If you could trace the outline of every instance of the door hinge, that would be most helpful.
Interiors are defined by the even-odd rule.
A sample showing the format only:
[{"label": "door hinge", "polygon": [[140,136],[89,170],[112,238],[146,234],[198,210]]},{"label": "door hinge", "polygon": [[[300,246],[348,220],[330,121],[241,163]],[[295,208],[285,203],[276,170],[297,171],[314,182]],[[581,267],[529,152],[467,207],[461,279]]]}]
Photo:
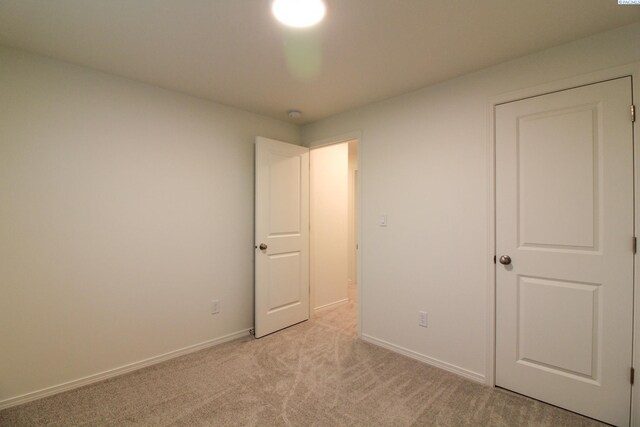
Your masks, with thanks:
[{"label": "door hinge", "polygon": [[631,116],[631,121],[634,122],[635,122],[636,118],[635,110],[635,106],[633,105],[632,104],[630,108]]},{"label": "door hinge", "polygon": [[632,386],[634,384],[635,370],[632,366],[630,369],[630,382]]},{"label": "door hinge", "polygon": [[632,242],[633,247],[632,247],[634,255],[635,254],[637,253],[637,237],[634,236],[633,239],[633,244]]}]

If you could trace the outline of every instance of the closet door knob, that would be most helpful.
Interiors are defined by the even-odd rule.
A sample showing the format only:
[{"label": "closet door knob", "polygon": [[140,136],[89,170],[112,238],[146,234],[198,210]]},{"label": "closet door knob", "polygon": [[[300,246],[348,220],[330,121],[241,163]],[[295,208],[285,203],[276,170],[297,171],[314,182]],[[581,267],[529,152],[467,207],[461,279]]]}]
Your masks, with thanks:
[{"label": "closet door knob", "polygon": [[499,262],[504,265],[508,265],[511,264],[512,260],[511,260],[510,256],[506,255],[502,255],[499,259]]}]

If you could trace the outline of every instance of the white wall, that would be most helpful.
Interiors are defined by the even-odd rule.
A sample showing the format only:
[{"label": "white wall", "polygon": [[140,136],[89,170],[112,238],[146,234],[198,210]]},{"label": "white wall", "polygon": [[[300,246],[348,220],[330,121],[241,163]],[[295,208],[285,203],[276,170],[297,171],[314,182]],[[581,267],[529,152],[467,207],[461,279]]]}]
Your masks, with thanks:
[{"label": "white wall", "polygon": [[[11,398],[246,330],[253,326],[253,200],[254,136],[259,135],[298,143],[300,130],[295,126],[91,70],[0,47],[0,406],[17,402]],[[211,298],[221,299],[221,313],[214,316],[209,313]]]},{"label": "white wall", "polygon": [[[488,103],[491,97],[507,92],[640,60],[640,23],[547,50],[379,103],[345,113],[303,127],[303,141],[307,144],[355,131],[361,131],[360,175],[362,204],[362,234],[360,241],[362,264],[362,333],[365,338],[482,381],[487,373],[486,347],[488,333],[486,312],[489,269],[493,267],[489,244],[489,143]],[[429,312],[429,328],[418,327],[418,309]],[[388,213],[388,228],[378,227],[377,222],[379,213]]]},{"label": "white wall", "polygon": [[311,225],[310,272],[311,288],[313,293],[312,304],[313,309],[321,309],[347,300],[348,262],[347,248],[348,244],[348,144],[343,143],[310,150],[310,219]]}]

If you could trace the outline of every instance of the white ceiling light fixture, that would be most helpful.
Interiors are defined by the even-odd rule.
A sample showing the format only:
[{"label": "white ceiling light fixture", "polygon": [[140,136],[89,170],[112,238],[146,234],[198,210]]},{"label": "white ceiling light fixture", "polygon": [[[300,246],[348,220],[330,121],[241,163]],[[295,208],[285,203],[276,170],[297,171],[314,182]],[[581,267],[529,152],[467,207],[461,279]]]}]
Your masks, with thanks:
[{"label": "white ceiling light fixture", "polygon": [[326,11],[326,6],[322,0],[274,0],[272,4],[272,11],[277,20],[286,25],[297,28],[303,28],[312,26],[318,23],[324,18]]},{"label": "white ceiling light fixture", "polygon": [[299,119],[301,116],[302,118],[302,113],[300,110],[292,109],[287,112],[289,118],[294,119]]}]

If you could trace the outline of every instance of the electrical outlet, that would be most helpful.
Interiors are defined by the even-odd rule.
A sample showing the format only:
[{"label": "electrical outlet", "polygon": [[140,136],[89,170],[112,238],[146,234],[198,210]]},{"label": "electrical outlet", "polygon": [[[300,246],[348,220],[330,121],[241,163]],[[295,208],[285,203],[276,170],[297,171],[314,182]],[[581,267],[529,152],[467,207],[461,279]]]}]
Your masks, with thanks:
[{"label": "electrical outlet", "polygon": [[218,300],[212,300],[211,303],[211,314],[218,314],[220,311],[220,301]]},{"label": "electrical outlet", "polygon": [[426,311],[420,311],[418,312],[419,316],[419,323],[418,321],[419,326],[423,327],[427,327],[428,325],[428,315]]}]

